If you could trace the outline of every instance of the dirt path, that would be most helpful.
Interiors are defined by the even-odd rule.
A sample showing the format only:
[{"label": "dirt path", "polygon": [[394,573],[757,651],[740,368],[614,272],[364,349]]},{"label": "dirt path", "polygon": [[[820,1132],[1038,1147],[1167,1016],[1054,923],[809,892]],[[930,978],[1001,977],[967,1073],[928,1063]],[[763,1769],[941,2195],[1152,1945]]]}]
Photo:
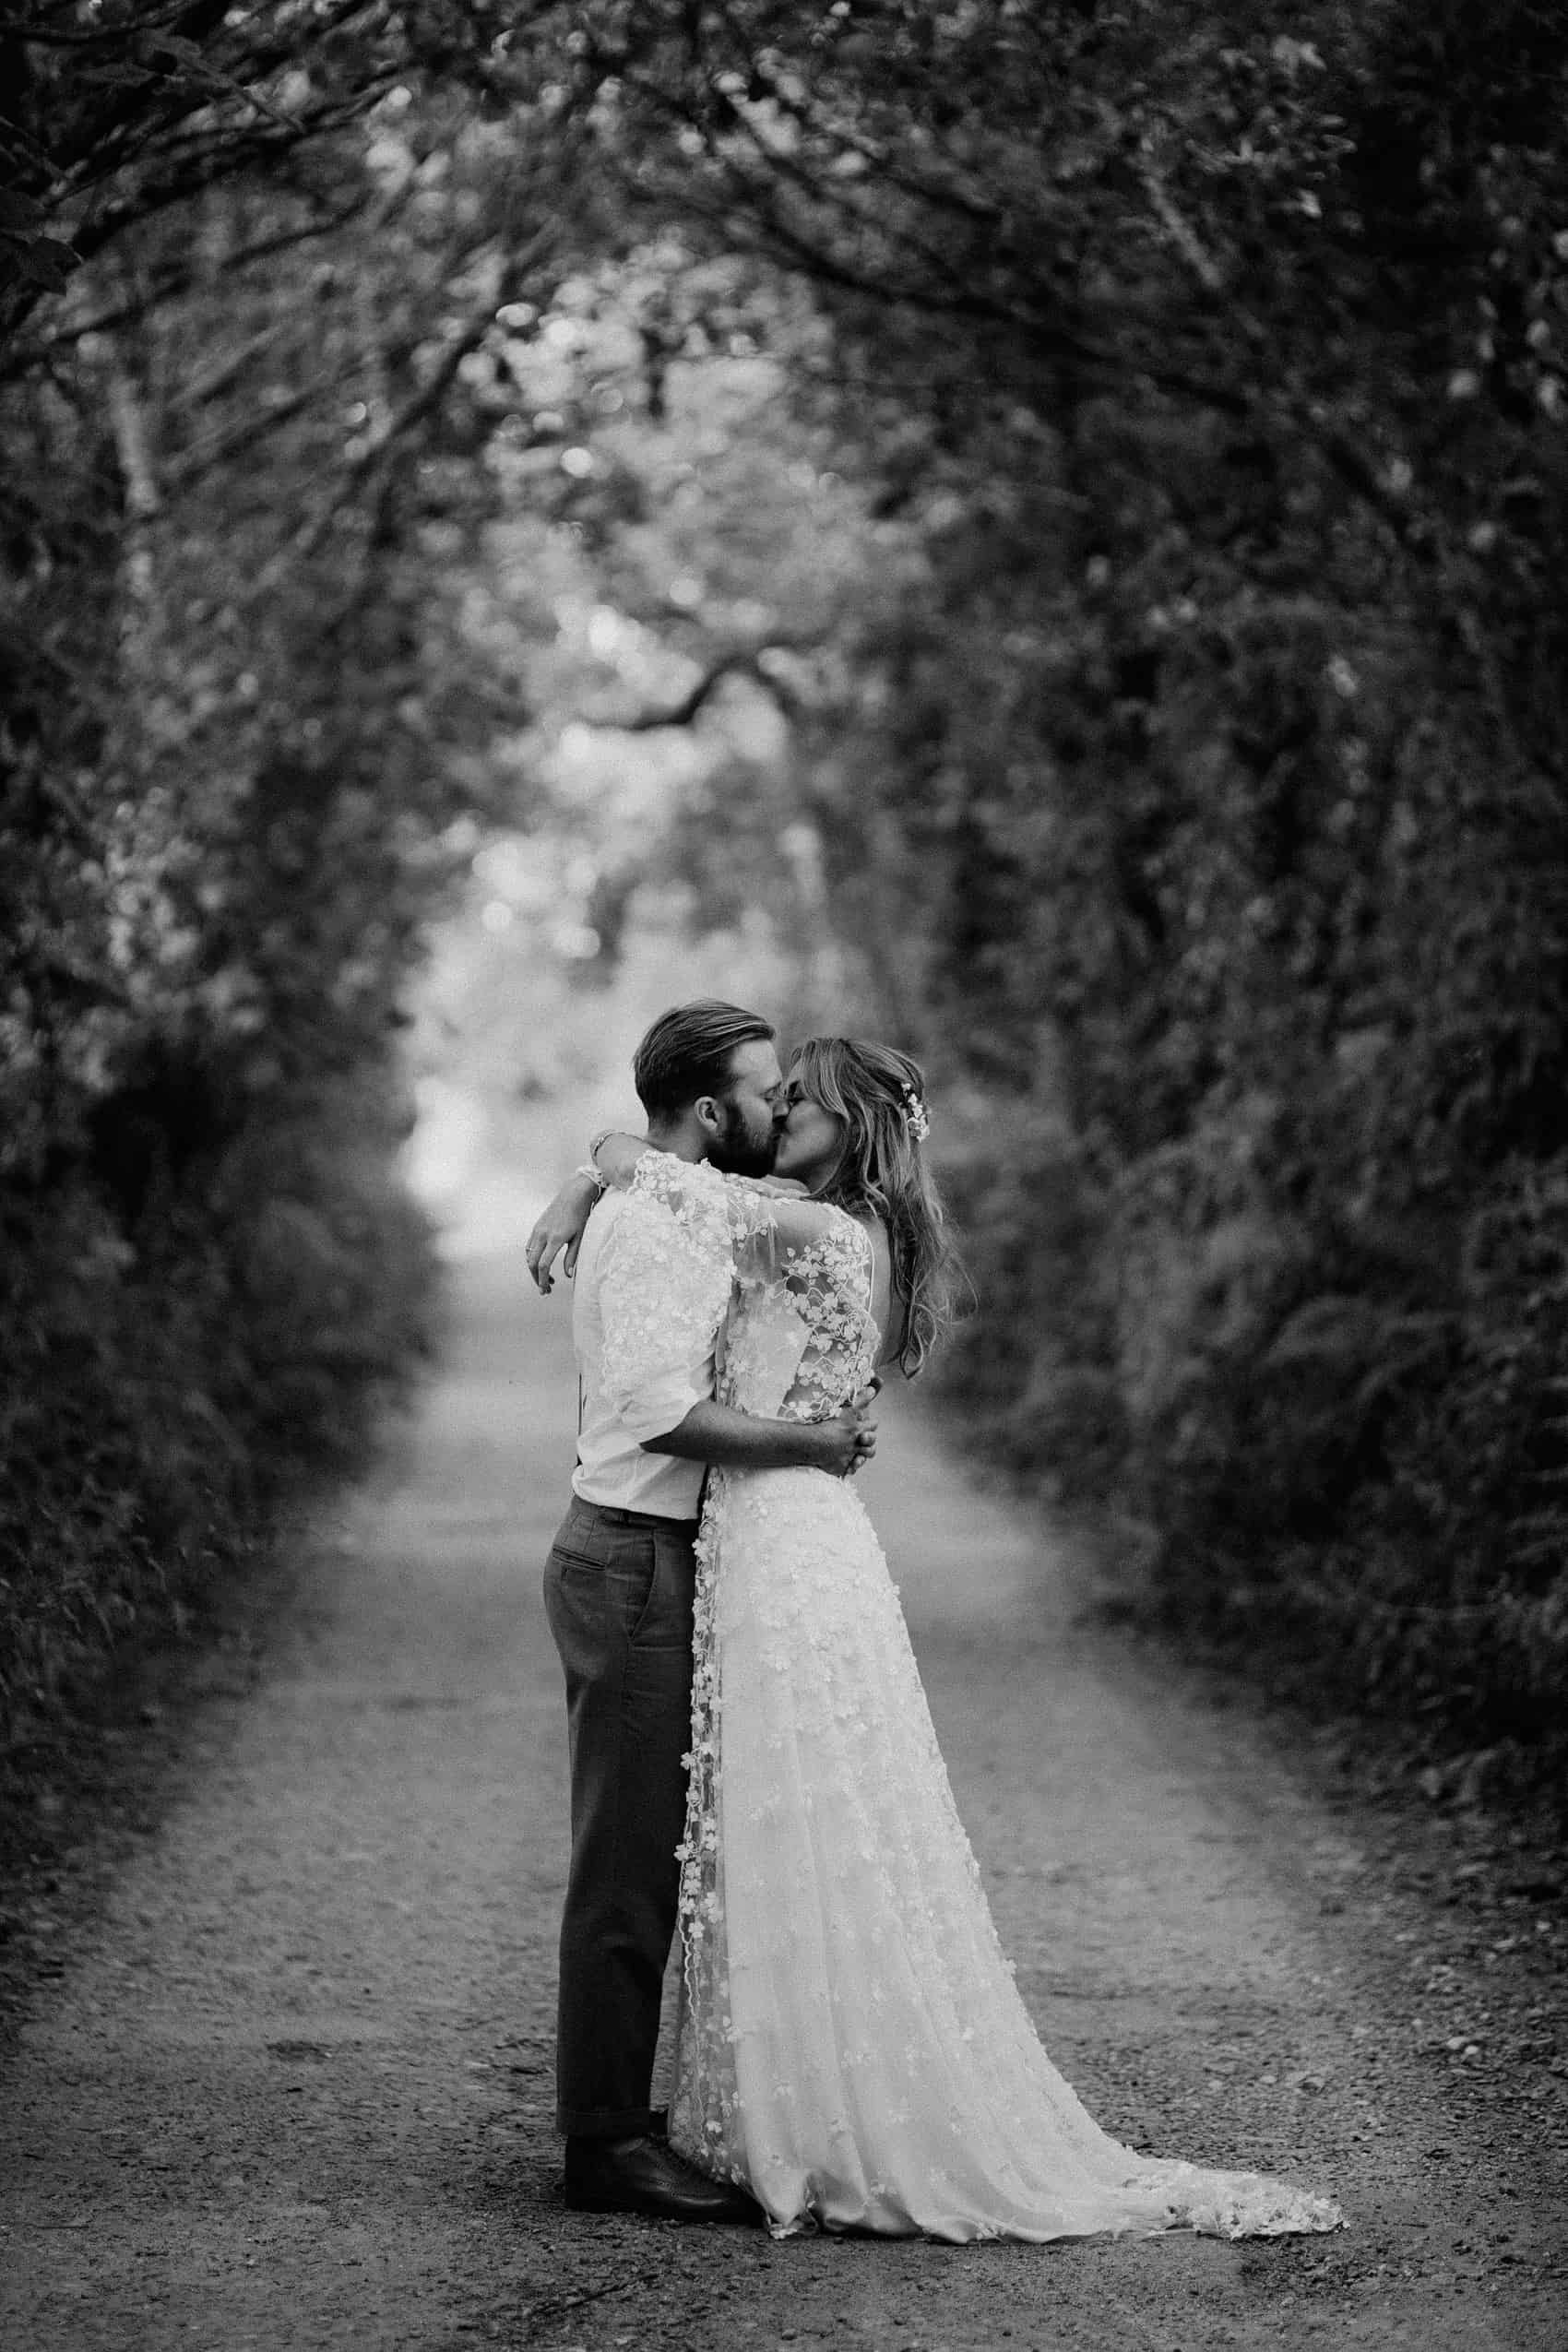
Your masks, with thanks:
[{"label": "dirt path", "polygon": [[10,2352],[464,2346],[754,2347],[792,2345],[1185,2352],[1303,2342],[1446,2352],[1559,2352],[1568,2338],[1562,2077],[1542,2064],[1493,2079],[1443,2031],[1466,2002],[1508,1998],[1550,2051],[1550,1936],[1510,1935],[1479,1990],[1446,1954],[1439,1914],[1385,1883],[1372,1821],[1324,1809],[1263,1740],[1074,1620],[1063,1563],[1037,1526],[968,1491],[893,1413],[866,1493],[897,1570],[955,1782],[1020,1980],[1057,2059],[1111,2129],[1159,2150],[1286,2169],[1339,2192],[1353,2227],[1336,2239],[1239,2248],[1193,2240],[964,2250],[766,2237],[570,2215],[558,2203],[550,2085],[554,1919],[564,1859],[562,1710],[538,1576],[563,1494],[574,1410],[564,1307],[525,1294],[515,1257],[461,1267],[456,1348],[399,1466],[324,1541],[256,1693],[205,1709],[183,1802],[118,1883],[99,1933],[46,1996],[7,2073],[0,2143],[0,2341]]}]

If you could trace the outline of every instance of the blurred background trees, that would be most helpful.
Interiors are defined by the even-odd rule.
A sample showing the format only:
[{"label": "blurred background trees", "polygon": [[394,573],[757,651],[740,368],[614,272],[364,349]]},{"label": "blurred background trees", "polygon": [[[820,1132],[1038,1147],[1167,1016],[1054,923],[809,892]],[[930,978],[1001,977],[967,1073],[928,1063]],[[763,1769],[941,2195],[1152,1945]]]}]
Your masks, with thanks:
[{"label": "blurred background trees", "polygon": [[[398,1026],[432,916],[456,921],[417,1039],[427,1075],[445,1049],[431,1004],[483,1001],[487,1082],[574,1101],[607,1086],[596,1051],[674,970],[767,998],[790,1026],[862,1023],[922,1054],[983,1306],[947,1360],[946,1396],[1018,1474],[1117,1512],[1133,1599],[1324,1693],[1377,1694],[1485,1776],[1540,1758],[1560,1712],[1568,1636],[1564,439],[1568,427],[1568,22],[1543,0],[1346,6],[608,5],[36,6],[0,9],[17,101],[6,124],[4,773],[0,1050],[13,1610],[94,1641],[117,1580],[240,1538],[278,1466],[345,1447],[419,1332],[418,1238],[387,1172],[407,1111]],[[54,1633],[18,1657],[12,1695],[36,1705]]]}]

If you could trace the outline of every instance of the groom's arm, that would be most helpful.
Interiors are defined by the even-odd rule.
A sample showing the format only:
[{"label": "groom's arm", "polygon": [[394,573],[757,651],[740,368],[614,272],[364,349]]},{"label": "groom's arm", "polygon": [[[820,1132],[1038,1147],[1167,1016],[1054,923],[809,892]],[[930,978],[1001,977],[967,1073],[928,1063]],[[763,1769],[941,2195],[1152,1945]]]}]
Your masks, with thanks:
[{"label": "groom's arm", "polygon": [[601,1386],[605,1400],[625,1431],[645,1450],[728,1467],[758,1469],[808,1467],[844,1476],[874,1451],[875,1432],[864,1415],[872,1392],[863,1392],[840,1415],[815,1423],[749,1415],[714,1402],[714,1350],[731,1297],[733,1267],[727,1241],[716,1253],[707,1238],[695,1238],[662,1204],[622,1196],[595,1268],[602,1336]]},{"label": "groom's arm", "polygon": [[830,1420],[814,1422],[769,1419],[747,1414],[708,1399],[693,1405],[677,1425],[663,1434],[641,1440],[642,1451],[671,1455],[719,1467],[756,1469],[807,1467],[837,1476],[849,1475],[875,1452],[875,1425],[865,1415],[873,1391],[869,1390]]}]

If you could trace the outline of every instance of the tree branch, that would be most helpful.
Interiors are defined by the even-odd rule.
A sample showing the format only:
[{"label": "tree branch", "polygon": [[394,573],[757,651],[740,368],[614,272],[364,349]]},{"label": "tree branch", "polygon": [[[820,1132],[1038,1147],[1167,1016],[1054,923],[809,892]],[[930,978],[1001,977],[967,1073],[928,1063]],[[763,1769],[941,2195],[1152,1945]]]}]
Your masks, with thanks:
[{"label": "tree branch", "polygon": [[287,394],[276,394],[268,402],[259,404],[233,425],[208,436],[166,468],[165,499],[179,498],[198,485],[207,475],[310,407],[338,378],[317,379]]},{"label": "tree branch", "polygon": [[[0,362],[0,381],[14,380],[32,367],[46,363],[52,354],[62,348],[135,322],[159,304],[192,290],[207,268],[182,266],[157,275],[144,291],[77,323],[64,325],[47,339],[18,346]],[[276,232],[221,258],[224,274],[334,232],[349,225],[366,207],[362,197],[348,208],[288,230]]]},{"label": "tree branch", "polygon": [[[1399,496],[1388,487],[1373,459],[1340,427],[1332,425],[1306,396],[1287,386],[1279,396],[1255,395],[1249,405],[1261,422],[1266,421],[1270,406],[1290,431],[1312,442],[1354,494],[1375,511],[1403,548],[1423,564],[1432,564],[1435,551],[1428,539],[1414,528],[1415,518]],[[1269,339],[1263,323],[1229,291],[1222,274],[1175,203],[1152,160],[1146,159],[1140,174],[1151,206],[1196,280],[1251,350],[1265,349]]]},{"label": "tree branch", "polygon": [[716,659],[684,696],[673,705],[640,713],[629,719],[600,722],[620,732],[636,733],[691,725],[726,679],[740,674],[750,678],[772,697],[787,719],[797,717],[800,707],[799,698],[765,663],[770,652],[814,649],[821,641],[816,638],[796,641],[772,638],[759,647],[732,648]]},{"label": "tree branch", "polygon": [[[1165,182],[1152,161],[1146,158],[1138,172],[1143,187],[1157,218],[1206,292],[1217,299],[1223,299],[1226,290],[1223,275],[1173,201]],[[1236,316],[1257,333],[1256,324],[1234,305]]]},{"label": "tree branch", "polygon": [[451,338],[427,381],[411,394],[339,477],[327,497],[264,566],[256,584],[263,592],[273,588],[293,564],[308,561],[321,547],[337,518],[391,458],[397,445],[430,416],[444,399],[466,358],[480,346],[493,326],[498,311],[519,297],[518,288],[529,271],[555,242],[557,229],[552,221],[542,227],[505,266],[498,286]]}]

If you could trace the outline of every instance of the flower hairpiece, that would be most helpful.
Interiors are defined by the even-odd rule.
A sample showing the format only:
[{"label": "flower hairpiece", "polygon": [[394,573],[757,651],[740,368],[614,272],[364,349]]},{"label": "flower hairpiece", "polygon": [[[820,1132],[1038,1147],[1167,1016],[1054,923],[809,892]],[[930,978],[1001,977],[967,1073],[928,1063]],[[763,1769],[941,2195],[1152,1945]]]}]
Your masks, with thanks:
[{"label": "flower hairpiece", "polygon": [[916,1142],[923,1143],[929,1136],[931,1130],[930,1117],[926,1107],[911,1083],[905,1082],[902,1088],[904,1117],[911,1135]]}]

